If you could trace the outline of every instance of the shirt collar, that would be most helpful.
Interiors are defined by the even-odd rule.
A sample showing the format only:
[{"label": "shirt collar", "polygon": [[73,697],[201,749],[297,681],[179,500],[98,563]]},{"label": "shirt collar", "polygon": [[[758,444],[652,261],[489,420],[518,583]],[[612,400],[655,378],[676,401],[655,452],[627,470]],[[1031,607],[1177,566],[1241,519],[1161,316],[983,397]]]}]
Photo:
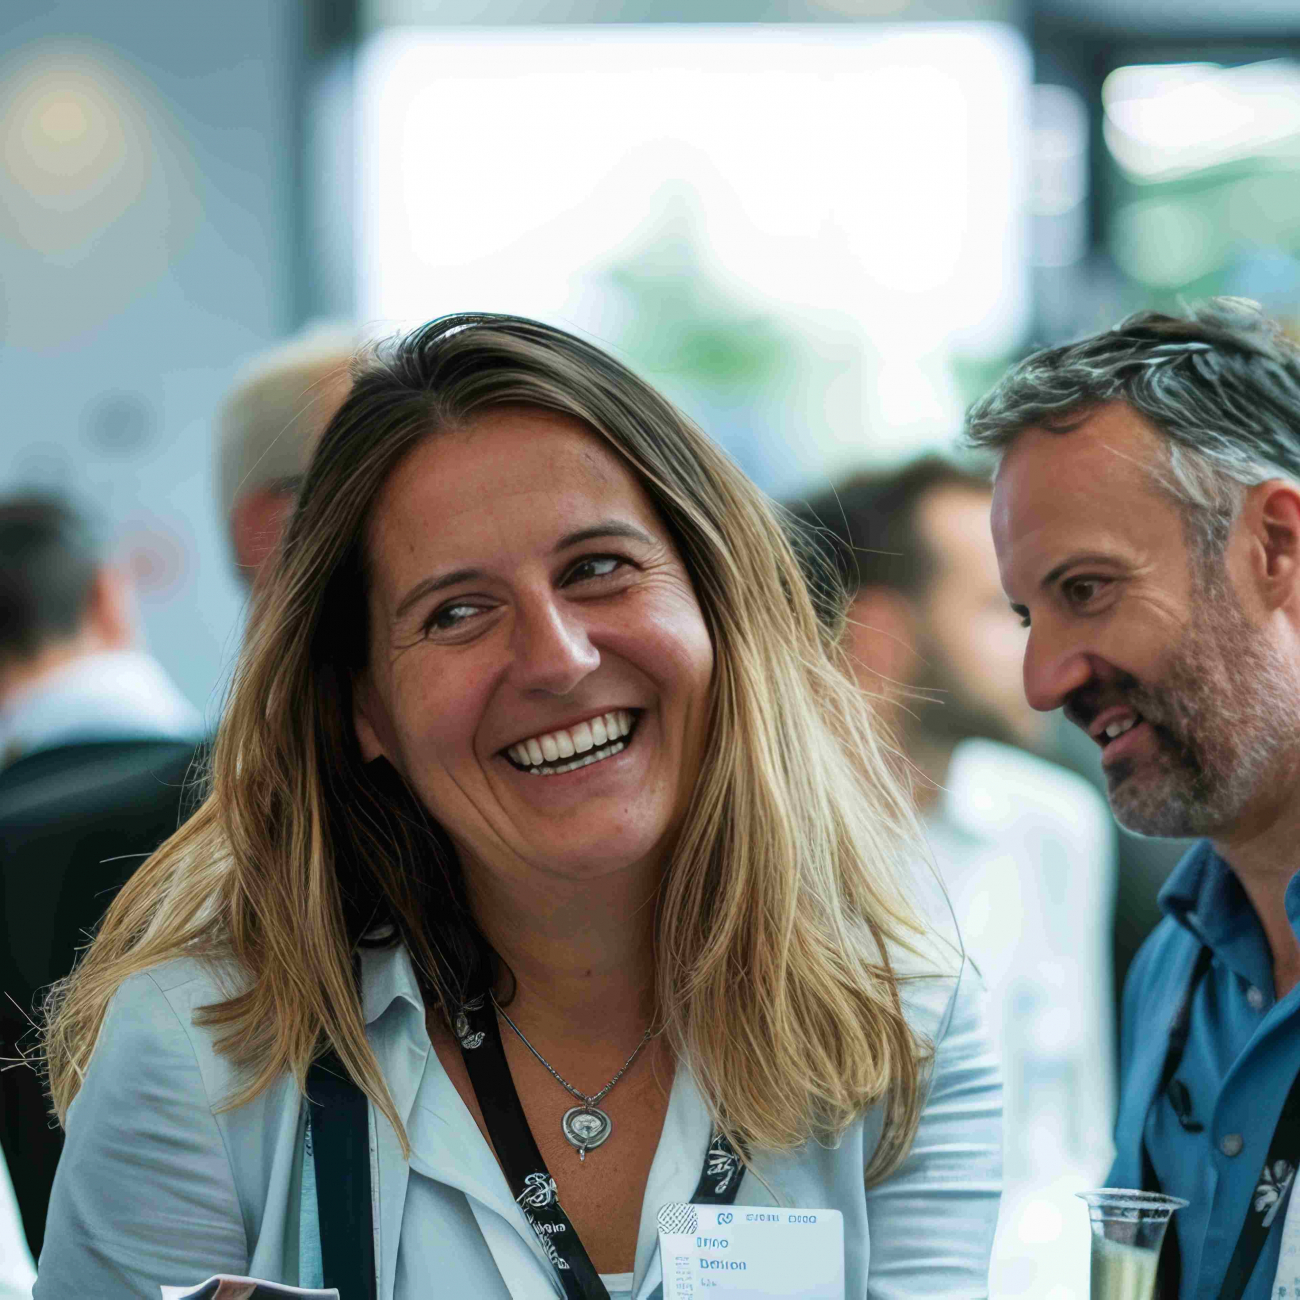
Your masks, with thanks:
[{"label": "shirt collar", "polygon": [[129,650],[79,656],[12,694],[0,712],[0,751],[19,756],[60,745],[122,739],[171,739],[196,742],[202,733],[202,720],[157,662],[142,652]]},{"label": "shirt collar", "polygon": [[1158,904],[1163,911],[1251,984],[1271,988],[1271,957],[1260,922],[1233,871],[1208,840],[1200,840],[1187,852],[1158,894]]},{"label": "shirt collar", "polygon": [[409,953],[405,945],[395,938],[387,947],[363,947],[359,949],[361,968],[361,989],[363,1013],[366,1024],[370,1025],[379,1020],[394,1002],[404,1001],[423,1016],[424,1004]]}]

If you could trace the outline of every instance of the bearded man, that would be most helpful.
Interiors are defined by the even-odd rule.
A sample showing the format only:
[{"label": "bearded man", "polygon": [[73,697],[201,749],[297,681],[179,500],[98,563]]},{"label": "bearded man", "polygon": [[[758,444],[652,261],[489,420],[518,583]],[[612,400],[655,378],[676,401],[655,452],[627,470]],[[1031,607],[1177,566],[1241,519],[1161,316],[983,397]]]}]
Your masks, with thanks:
[{"label": "bearded man", "polygon": [[1144,312],[1099,336],[1032,356],[1013,369],[969,414],[968,442],[999,455],[991,520],[1003,586],[1029,633],[1022,666],[1026,699],[1038,710],[1060,709],[1098,743],[1112,809],[1120,823],[1141,835],[1200,837],[1160,893],[1163,918],[1130,968],[1123,1001],[1120,1102],[1110,1186],[1147,1188],[1184,1198],[1161,1262],[1162,1297],[1291,1297],[1300,1249],[1300,1210],[1282,1232],[1300,1149],[1300,664],[1300,350],[1249,303],[1219,299],[1180,317]]}]

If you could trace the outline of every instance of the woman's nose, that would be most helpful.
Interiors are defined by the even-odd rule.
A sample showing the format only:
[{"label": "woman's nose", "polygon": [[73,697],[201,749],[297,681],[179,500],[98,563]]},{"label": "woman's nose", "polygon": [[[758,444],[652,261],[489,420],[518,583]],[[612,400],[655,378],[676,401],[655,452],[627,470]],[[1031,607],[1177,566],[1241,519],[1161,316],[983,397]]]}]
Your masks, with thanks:
[{"label": "woman's nose", "polygon": [[1070,694],[1090,680],[1092,672],[1089,656],[1084,648],[1059,637],[1053,637],[1036,625],[1031,630],[1025,649],[1023,668],[1023,684],[1027,701],[1034,710],[1046,712],[1061,707]]},{"label": "woman's nose", "polygon": [[555,600],[548,599],[530,603],[520,609],[515,625],[513,671],[517,685],[521,690],[561,696],[569,694],[600,664],[600,654],[589,638],[585,623]]}]

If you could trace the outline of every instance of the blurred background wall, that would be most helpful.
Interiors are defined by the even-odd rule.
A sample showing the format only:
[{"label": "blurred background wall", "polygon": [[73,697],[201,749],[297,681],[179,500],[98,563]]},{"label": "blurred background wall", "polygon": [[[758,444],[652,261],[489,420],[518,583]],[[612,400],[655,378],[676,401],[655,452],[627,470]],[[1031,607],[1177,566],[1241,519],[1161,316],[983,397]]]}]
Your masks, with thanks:
[{"label": "blurred background wall", "polygon": [[113,528],[122,560],[133,572],[148,643],[196,706],[207,710],[238,630],[241,598],[226,555],[214,499],[210,429],[213,412],[239,361],[288,332],[308,310],[297,287],[301,238],[298,85],[308,43],[305,16],[298,5],[239,0],[218,6],[175,5],[149,0],[109,6],[86,0],[13,0],[4,7],[0,81],[0,384],[4,396],[0,491],[35,485],[73,492]]}]

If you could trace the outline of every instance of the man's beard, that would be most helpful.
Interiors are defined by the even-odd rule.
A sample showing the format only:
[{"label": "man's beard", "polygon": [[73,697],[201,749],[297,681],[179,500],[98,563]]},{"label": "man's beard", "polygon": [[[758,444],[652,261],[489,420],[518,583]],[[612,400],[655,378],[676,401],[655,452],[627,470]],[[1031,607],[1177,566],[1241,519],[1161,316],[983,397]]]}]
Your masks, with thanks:
[{"label": "man's beard", "polygon": [[1104,682],[1095,680],[1071,694],[1064,709],[1068,718],[1085,729],[1101,710],[1121,703],[1132,708],[1150,725],[1158,751],[1153,757],[1119,759],[1105,766],[1109,800],[1116,819],[1132,832],[1155,837],[1210,837],[1236,824],[1269,777],[1275,775],[1300,733],[1300,705],[1293,672],[1266,637],[1250,623],[1224,581],[1206,582],[1193,605],[1200,613],[1168,656],[1159,685],[1144,685],[1126,672]]}]

